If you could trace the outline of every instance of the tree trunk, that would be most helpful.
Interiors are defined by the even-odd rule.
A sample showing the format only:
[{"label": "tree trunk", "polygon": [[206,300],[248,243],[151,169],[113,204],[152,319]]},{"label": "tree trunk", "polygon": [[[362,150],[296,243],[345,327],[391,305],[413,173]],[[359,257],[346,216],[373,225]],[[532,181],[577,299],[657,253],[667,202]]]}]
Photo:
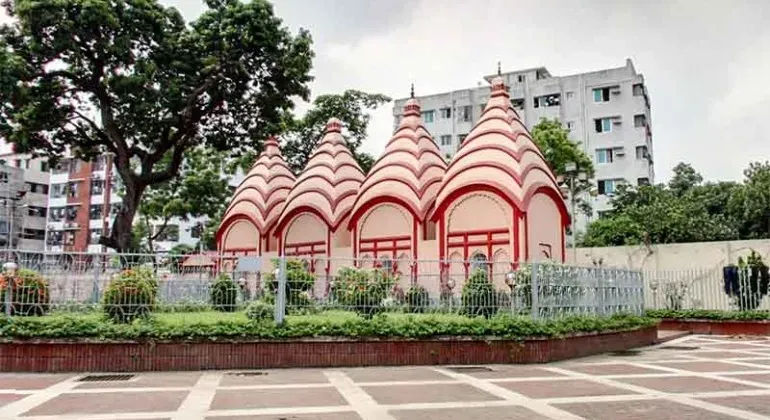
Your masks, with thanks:
[{"label": "tree trunk", "polygon": [[114,249],[120,253],[132,251],[133,223],[141,197],[147,186],[136,181],[133,177],[127,180],[122,176],[125,188],[125,194],[123,197],[121,209],[115,217],[111,231],[109,236],[102,236],[102,243],[106,246]]}]

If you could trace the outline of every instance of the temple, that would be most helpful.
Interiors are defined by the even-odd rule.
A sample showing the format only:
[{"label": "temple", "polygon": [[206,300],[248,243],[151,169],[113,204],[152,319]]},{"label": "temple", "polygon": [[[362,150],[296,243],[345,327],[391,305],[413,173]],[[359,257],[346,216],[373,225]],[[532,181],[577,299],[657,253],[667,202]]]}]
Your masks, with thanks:
[{"label": "temple", "polygon": [[565,230],[570,221],[556,178],[513,107],[503,79],[492,80],[490,98],[481,117],[465,139],[451,163],[447,164],[433,139],[422,123],[419,102],[412,97],[405,105],[403,117],[381,156],[366,176],[345,144],[340,120],[333,119],[328,122],[325,133],[304,170],[296,180],[281,156],[277,141],[271,137],[265,144],[266,148],[236,191],[217,232],[218,252],[234,259],[245,255],[274,256],[281,255],[302,257],[314,273],[330,275],[339,266],[381,265],[403,274],[417,275],[417,262],[434,261],[440,265],[442,271],[466,278],[474,263],[486,264],[493,273],[506,273],[515,263],[545,260],[563,262],[565,257]]}]

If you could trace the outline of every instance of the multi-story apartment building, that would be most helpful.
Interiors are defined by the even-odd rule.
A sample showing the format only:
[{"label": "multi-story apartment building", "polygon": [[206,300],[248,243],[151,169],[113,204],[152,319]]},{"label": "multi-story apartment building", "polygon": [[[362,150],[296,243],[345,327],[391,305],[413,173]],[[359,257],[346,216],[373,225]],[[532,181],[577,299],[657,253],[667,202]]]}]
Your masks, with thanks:
[{"label": "multi-story apartment building", "polygon": [[[636,185],[654,182],[653,153],[649,95],[642,75],[636,71],[631,60],[627,58],[625,66],[565,76],[553,76],[543,67],[501,73],[509,90],[512,104],[529,130],[543,118],[557,119],[570,131],[569,135],[593,160],[595,168],[595,193],[588,197],[594,210],[593,216],[586,217],[578,213],[575,222],[576,231],[583,230],[587,222],[611,208],[609,201],[618,184],[625,183]],[[423,121],[446,157],[451,158],[482,113],[489,96],[489,85],[445,93],[418,97],[421,104]],[[394,126],[400,119],[404,104],[408,97],[394,101]],[[484,77],[488,82],[496,75]]]},{"label": "multi-story apartment building", "polygon": [[[0,159],[0,217],[3,221],[0,228],[5,236],[0,242],[15,249],[34,251],[42,251],[44,246],[48,201],[48,167],[45,159],[16,154],[1,154]],[[12,243],[8,244],[9,230]]]}]

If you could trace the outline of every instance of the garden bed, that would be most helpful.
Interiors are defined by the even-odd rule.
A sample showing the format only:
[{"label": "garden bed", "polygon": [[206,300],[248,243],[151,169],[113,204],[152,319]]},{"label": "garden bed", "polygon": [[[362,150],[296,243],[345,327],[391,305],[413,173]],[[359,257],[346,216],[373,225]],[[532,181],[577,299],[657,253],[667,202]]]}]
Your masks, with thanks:
[{"label": "garden bed", "polygon": [[671,330],[686,331],[696,334],[723,335],[755,335],[770,336],[770,311],[729,311],[707,310],[653,310],[646,313],[648,317],[660,319],[659,329],[664,330]]},{"label": "garden bed", "polygon": [[63,371],[136,371],[161,370],[240,369],[295,367],[443,364],[540,363],[648,345],[656,341],[656,320],[630,316],[618,316],[610,318],[577,317],[555,320],[533,321],[525,317],[498,316],[488,319],[449,314],[382,314],[368,320],[350,312],[330,311],[316,315],[288,316],[284,325],[250,320],[241,312],[230,313],[212,312],[156,314],[147,319],[127,324],[111,323],[98,314],[54,314],[38,317],[22,317],[0,320],[0,371],[58,372]]}]

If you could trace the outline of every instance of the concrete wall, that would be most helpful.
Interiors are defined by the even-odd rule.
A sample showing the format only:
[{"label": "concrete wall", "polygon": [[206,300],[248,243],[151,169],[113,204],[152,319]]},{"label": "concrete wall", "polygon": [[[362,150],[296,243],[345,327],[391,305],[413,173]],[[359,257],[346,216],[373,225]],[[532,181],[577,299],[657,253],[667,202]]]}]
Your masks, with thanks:
[{"label": "concrete wall", "polygon": [[642,270],[664,271],[668,270],[719,269],[729,263],[736,263],[739,256],[747,256],[752,249],[760,253],[766,262],[770,262],[770,240],[747,240],[743,241],[708,242],[639,246],[608,247],[600,248],[576,248],[567,250],[567,264],[592,265],[594,261],[603,260],[603,267],[619,267]]}]

